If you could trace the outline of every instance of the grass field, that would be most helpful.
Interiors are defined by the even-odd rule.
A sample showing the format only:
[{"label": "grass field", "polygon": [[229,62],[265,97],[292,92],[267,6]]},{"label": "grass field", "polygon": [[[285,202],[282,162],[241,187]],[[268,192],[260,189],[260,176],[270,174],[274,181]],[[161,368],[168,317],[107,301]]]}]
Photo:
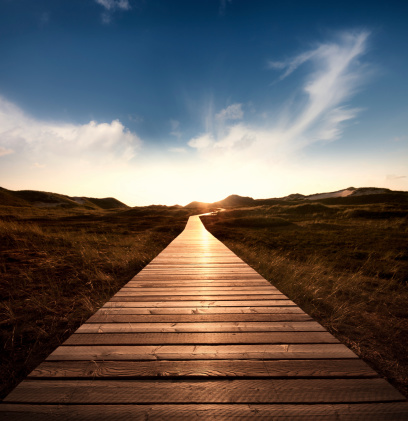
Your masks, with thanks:
[{"label": "grass field", "polygon": [[[408,396],[408,203],[405,195],[376,195],[364,197],[333,199],[317,202],[282,202],[255,207],[228,209],[213,216],[202,217],[207,228],[231,249],[321,323]],[[67,208],[26,206],[19,203],[10,206],[0,206],[0,333],[1,343],[0,358],[1,398],[6,394],[169,243],[184,227],[189,215],[197,213],[195,209],[155,206],[140,208],[94,209],[89,206]]]},{"label": "grass field", "polygon": [[191,211],[182,209],[156,206],[123,210],[111,210],[75,208],[0,207],[0,359],[1,399],[35,367],[70,335],[89,317],[153,258],[173,239],[181,232]]},{"label": "grass field", "polygon": [[405,196],[380,199],[374,196],[374,201],[364,197],[346,201],[340,199],[317,203],[296,202],[276,205],[226,210],[215,215],[201,217],[207,229],[302,308],[325,326],[332,333],[349,346],[408,397],[408,205]]}]

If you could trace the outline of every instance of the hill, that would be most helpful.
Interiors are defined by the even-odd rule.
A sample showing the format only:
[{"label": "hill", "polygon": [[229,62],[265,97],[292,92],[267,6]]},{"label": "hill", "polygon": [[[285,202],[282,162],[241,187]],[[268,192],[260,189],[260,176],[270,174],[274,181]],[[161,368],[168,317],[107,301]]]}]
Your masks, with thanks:
[{"label": "hill", "polygon": [[384,201],[404,201],[408,200],[408,192],[393,191],[389,189],[371,187],[359,188],[349,187],[349,188],[333,192],[320,193],[309,195],[303,195],[298,193],[279,198],[259,199],[254,199],[251,197],[245,197],[237,195],[231,195],[221,201],[210,203],[199,202],[195,201],[185,206],[187,208],[195,208],[201,211],[207,211],[218,208],[251,207],[255,206],[270,205],[296,204],[307,201],[320,202],[330,204],[361,204],[380,203]]},{"label": "hill", "polygon": [[104,198],[72,197],[65,195],[55,193],[29,190],[14,191],[5,189],[0,187],[0,205],[7,206],[21,206],[48,207],[61,207],[65,208],[84,207],[90,209],[125,209],[129,207],[127,205],[114,198]]}]

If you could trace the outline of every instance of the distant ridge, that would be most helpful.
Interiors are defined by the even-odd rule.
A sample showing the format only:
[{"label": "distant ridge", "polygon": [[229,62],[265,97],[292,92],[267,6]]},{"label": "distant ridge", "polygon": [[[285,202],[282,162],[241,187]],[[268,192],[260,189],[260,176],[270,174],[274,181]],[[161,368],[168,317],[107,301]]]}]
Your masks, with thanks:
[{"label": "distant ridge", "polygon": [[100,199],[96,198],[80,197],[72,197],[65,195],[54,193],[30,190],[12,191],[0,187],[0,205],[7,206],[21,206],[48,207],[60,207],[69,208],[82,207],[90,209],[125,209],[129,208],[127,205],[114,198],[104,198]]},{"label": "distant ridge", "polygon": [[[303,195],[298,193],[279,198],[259,199],[254,199],[250,197],[244,197],[237,195],[231,195],[220,201],[212,203],[199,202],[195,201],[185,206],[187,208],[196,208],[205,211],[215,208],[244,207],[267,205],[282,204],[290,202],[319,201],[336,203],[349,202],[357,203],[364,202],[378,202],[385,195],[388,199],[391,196],[405,197],[408,201],[408,192],[393,191],[389,189],[383,188],[370,187],[358,188],[350,187],[345,189],[332,192]],[[367,196],[366,200],[361,196]]]},{"label": "distant ridge", "polygon": [[[319,193],[308,195],[296,193],[281,198],[255,199],[234,194],[229,196],[222,200],[211,203],[194,201],[185,206],[186,209],[196,209],[201,212],[207,212],[213,209],[220,208],[249,207],[267,205],[289,204],[290,203],[296,204],[307,201],[317,201],[328,204],[355,204],[378,203],[384,200],[402,201],[408,201],[408,192],[400,191],[394,191],[384,188],[369,187],[359,188],[349,187],[349,188],[333,192]],[[29,190],[13,191],[0,187],[0,205],[5,206],[27,207],[31,206],[43,208],[71,208],[100,209],[108,210],[113,209],[129,210],[134,209],[114,198],[97,198],[73,196],[73,197],[56,193]],[[147,213],[150,209],[171,209],[182,208],[182,206],[177,205],[170,207],[160,205],[143,207]]]},{"label": "distant ridge", "polygon": [[298,194],[288,196],[285,198],[290,198],[292,201],[296,196],[298,199],[311,200],[318,200],[330,198],[346,197],[353,196],[358,196],[376,194],[383,194],[392,193],[391,189],[370,187],[364,188],[359,188],[349,187],[349,188],[333,192],[308,195],[306,196]]}]

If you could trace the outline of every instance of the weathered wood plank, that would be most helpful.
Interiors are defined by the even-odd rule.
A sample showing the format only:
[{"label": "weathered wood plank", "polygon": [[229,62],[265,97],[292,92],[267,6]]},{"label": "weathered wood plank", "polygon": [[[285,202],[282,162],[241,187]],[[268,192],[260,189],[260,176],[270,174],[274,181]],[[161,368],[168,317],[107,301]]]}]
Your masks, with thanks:
[{"label": "weathered wood plank", "polygon": [[138,333],[77,333],[70,336],[64,343],[64,345],[144,345],[153,344],[157,345],[172,344],[192,344],[196,345],[215,344],[219,345],[226,344],[286,344],[339,343],[339,341],[327,332],[300,332],[263,332],[215,333],[152,333],[148,332]]},{"label": "weathered wood plank", "polygon": [[167,322],[170,316],[172,323],[178,323],[182,322],[187,323],[191,322],[195,323],[200,322],[249,322],[296,321],[312,321],[313,319],[306,314],[272,314],[274,313],[266,314],[243,313],[237,314],[232,313],[214,314],[179,314],[165,315],[149,314],[151,315],[114,314],[98,312],[85,322],[88,323],[135,323],[150,323]]},{"label": "weathered wood plank", "polygon": [[281,293],[275,290],[266,288],[257,290],[249,288],[245,290],[235,289],[226,290],[210,288],[193,288],[189,289],[179,288],[170,288],[166,290],[162,289],[146,288],[142,289],[126,287],[128,288],[123,288],[116,293],[115,296],[159,296],[157,297],[166,296],[184,296],[191,295],[198,296],[202,295],[206,296],[219,295],[228,296],[235,295],[273,295],[277,297],[283,297],[287,299],[287,297]]},{"label": "weathered wood plank", "polygon": [[97,315],[95,316],[108,314],[127,315],[177,315],[190,314],[195,315],[214,314],[264,314],[283,315],[298,314],[307,315],[298,306],[251,307],[224,307],[220,306],[214,307],[165,307],[161,308],[153,307],[133,307],[121,308],[104,306],[94,314]]},{"label": "weathered wood plank", "polygon": [[165,302],[161,301],[149,302],[116,302],[111,300],[104,305],[103,308],[147,307],[152,308],[175,307],[203,307],[201,308],[210,307],[257,307],[274,306],[278,307],[289,306],[295,306],[297,305],[290,300],[251,300],[231,301],[209,300],[183,301],[175,301]]},{"label": "weathered wood plank", "polygon": [[90,323],[86,323],[82,325],[77,329],[76,333],[94,333],[135,332],[237,332],[244,331],[248,332],[252,331],[271,332],[277,331],[288,332],[300,332],[304,331],[309,332],[314,332],[325,331],[322,325],[313,321],[311,322],[217,322],[195,323],[174,323],[170,322],[166,323],[106,323],[100,324]]},{"label": "weathered wood plank", "polygon": [[53,378],[106,377],[115,378],[128,377],[132,378],[141,377],[246,377],[311,378],[318,377],[322,378],[367,377],[378,377],[377,373],[361,360],[269,360],[264,361],[254,360],[213,360],[203,361],[199,360],[187,361],[61,361],[46,361],[41,364],[30,374],[29,378]]},{"label": "weathered wood plank", "polygon": [[159,346],[155,345],[133,346],[61,346],[48,356],[47,361],[66,360],[86,360],[90,361],[97,360],[190,360],[199,359],[203,360],[232,359],[280,359],[327,359],[358,358],[355,354],[342,344],[285,344],[275,345],[265,344],[261,346],[252,344],[246,345],[205,345],[201,346],[187,345],[167,345]]},{"label": "weathered wood plank", "polygon": [[201,268],[205,267],[207,269],[241,269],[248,270],[248,266],[246,263],[232,259],[228,261],[227,258],[217,259],[213,258],[201,259],[193,259],[195,260],[187,259],[179,259],[175,258],[173,259],[163,259],[159,262],[151,262],[148,268],[149,270],[164,269],[168,270],[169,266],[171,268],[175,267],[176,270],[186,268],[190,269]]},{"label": "weathered wood plank", "polygon": [[141,280],[151,280],[155,278],[162,281],[170,281],[174,280],[179,279],[183,281],[219,281],[219,278],[225,278],[224,281],[228,281],[255,282],[267,282],[265,278],[261,277],[258,273],[246,273],[224,274],[220,274],[216,278],[209,274],[205,271],[198,271],[193,274],[174,273],[170,271],[166,273],[161,273],[157,274],[144,272],[145,273],[140,272],[133,278],[129,282],[137,282]]},{"label": "weathered wood plank", "polygon": [[132,288],[180,288],[178,287],[187,288],[218,288],[222,287],[227,288],[241,288],[242,287],[251,289],[254,288],[269,288],[269,284],[256,281],[239,282],[227,281],[220,281],[222,282],[214,281],[210,282],[205,280],[203,281],[159,281],[142,281],[138,282],[130,281],[125,287]]},{"label": "weathered wood plank", "polygon": [[6,420],[11,421],[42,421],[46,419],[50,421],[92,421],[96,420],[109,421],[114,419],[159,421],[164,420],[182,420],[186,419],[227,421],[236,420],[281,420],[314,421],[318,420],[331,421],[382,421],[386,420],[399,421],[407,421],[408,404],[404,402],[386,402],[388,403],[326,404],[229,404],[193,404],[103,405],[57,405],[3,404],[0,408]]},{"label": "weathered wood plank", "polygon": [[342,403],[404,401],[404,397],[384,380],[375,378],[371,379],[261,379],[214,380],[209,379],[204,382],[200,380],[187,380],[180,381],[164,378],[160,380],[113,380],[97,381],[83,380],[79,381],[65,380],[27,380],[23,382],[5,398],[6,402],[91,404],[150,403],[267,403]]},{"label": "weathered wood plank", "polygon": [[233,292],[235,294],[238,292],[243,292],[252,291],[254,294],[256,290],[260,292],[264,291],[273,291],[273,293],[280,293],[279,290],[271,286],[266,285],[262,286],[239,286],[241,287],[233,286],[213,286],[209,285],[205,286],[196,285],[198,286],[185,285],[175,286],[169,285],[154,287],[150,285],[145,287],[138,285],[139,286],[126,284],[120,291],[135,292],[135,291],[146,292],[155,292],[159,293],[162,292],[166,293],[171,292],[188,291],[192,291],[196,293],[200,292],[217,291],[217,292],[224,291],[227,293]]},{"label": "weathered wood plank", "polygon": [[131,293],[132,295],[127,294],[123,295],[116,294],[110,301],[113,302],[150,302],[159,300],[163,302],[184,301],[192,300],[193,301],[197,300],[220,301],[224,300],[228,301],[255,300],[279,300],[286,301],[289,299],[285,296],[276,294],[254,295],[197,295],[150,295],[146,296],[134,295],[137,293]]}]

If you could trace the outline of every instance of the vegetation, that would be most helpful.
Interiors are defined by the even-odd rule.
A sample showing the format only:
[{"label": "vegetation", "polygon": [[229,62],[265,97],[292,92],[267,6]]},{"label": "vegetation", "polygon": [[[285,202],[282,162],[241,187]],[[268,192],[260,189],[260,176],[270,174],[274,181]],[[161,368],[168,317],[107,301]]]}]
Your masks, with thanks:
[{"label": "vegetation", "polygon": [[407,194],[364,196],[323,200],[318,202],[294,201],[271,206],[261,206],[227,210],[202,218],[205,226],[239,256],[351,348],[404,393],[408,396],[408,235],[408,209]]},{"label": "vegetation", "polygon": [[199,207],[207,211],[221,205],[230,209],[202,217],[207,228],[230,248],[387,378],[408,396],[408,235],[408,195],[394,192],[333,198],[315,201],[292,195],[287,198],[259,200],[232,196],[216,204],[193,203],[187,208],[158,206],[130,208],[115,199],[74,198],[52,193],[27,191],[15,192],[0,188],[0,336],[1,342],[0,357],[1,399],[89,317],[182,231],[189,215],[197,213]]},{"label": "vegetation", "polygon": [[[191,211],[174,207],[157,206],[108,210],[91,209],[87,206],[57,207],[37,207],[19,203],[19,206],[0,206],[0,357],[1,399],[20,381],[83,323],[88,318],[181,232]],[[105,201],[101,204],[107,208],[111,205]]]}]

